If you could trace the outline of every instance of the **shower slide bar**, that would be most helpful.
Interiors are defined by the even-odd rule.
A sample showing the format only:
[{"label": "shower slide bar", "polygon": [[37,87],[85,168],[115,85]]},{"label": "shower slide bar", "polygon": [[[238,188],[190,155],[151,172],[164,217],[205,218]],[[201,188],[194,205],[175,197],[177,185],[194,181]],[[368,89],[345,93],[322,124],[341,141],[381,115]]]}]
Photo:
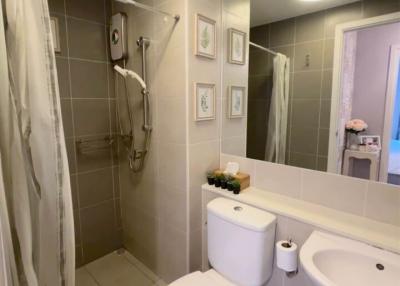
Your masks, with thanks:
[{"label": "shower slide bar", "polygon": [[128,4],[133,5],[139,8],[146,9],[144,10],[150,11],[155,13],[173,18],[175,21],[179,21],[180,17],[180,15],[176,14],[171,14],[167,12],[163,11],[153,7],[143,4],[133,0],[114,0],[116,1],[124,4]]}]

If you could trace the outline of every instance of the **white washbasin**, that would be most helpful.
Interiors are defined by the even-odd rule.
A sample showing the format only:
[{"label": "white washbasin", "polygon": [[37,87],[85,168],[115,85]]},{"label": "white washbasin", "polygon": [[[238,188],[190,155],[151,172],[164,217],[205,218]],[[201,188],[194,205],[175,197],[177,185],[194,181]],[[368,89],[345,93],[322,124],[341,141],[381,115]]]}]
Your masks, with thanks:
[{"label": "white washbasin", "polygon": [[305,271],[315,285],[320,286],[396,286],[400,286],[400,255],[395,254],[363,243],[333,235],[320,232],[314,231],[302,247],[300,253],[300,261]]}]

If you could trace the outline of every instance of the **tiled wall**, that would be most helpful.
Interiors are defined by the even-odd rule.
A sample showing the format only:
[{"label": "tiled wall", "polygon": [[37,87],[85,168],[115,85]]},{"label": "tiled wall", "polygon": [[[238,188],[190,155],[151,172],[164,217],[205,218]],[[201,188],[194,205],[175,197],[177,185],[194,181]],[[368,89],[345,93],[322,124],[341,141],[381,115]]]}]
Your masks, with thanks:
[{"label": "tiled wall", "polygon": [[[251,185],[260,189],[295,198],[364,217],[370,219],[400,227],[400,187],[369,181],[321,172],[303,169],[229,155],[221,154],[221,167],[225,166],[227,162],[232,161],[239,162],[241,169],[251,175]],[[320,229],[313,225],[304,223],[282,215],[275,214],[277,218],[277,225],[275,241],[283,240],[289,237],[297,244],[299,250],[312,232]],[[274,260],[273,275],[266,285],[271,286],[285,286],[289,285],[304,286],[313,285],[299,262],[299,273],[290,279],[282,270],[278,269]],[[204,192],[203,216],[206,212],[206,203],[219,196],[210,192]],[[204,238],[203,251],[205,251],[207,244],[206,236],[207,230],[205,225],[203,231]],[[208,264],[204,262],[203,268],[208,269]],[[206,251],[202,256],[207,257]]]},{"label": "tiled wall", "polygon": [[[400,11],[400,2],[396,0],[367,0],[311,14],[252,28],[250,36],[251,41],[286,55],[291,58],[292,64],[288,132],[288,164],[315,170],[326,170],[328,148],[333,59],[334,33],[337,24],[354,20]],[[265,115],[269,109],[269,98],[272,88],[272,57],[264,52],[251,47],[250,55],[249,102],[248,156],[257,159],[264,158],[266,131]],[[310,56],[309,66],[306,65],[306,55]]]},{"label": "tiled wall", "polygon": [[59,82],[63,120],[71,177],[74,210],[77,266],[91,261],[121,246],[121,227],[119,211],[118,165],[115,157],[110,147],[83,153],[76,145],[76,141],[80,139],[100,139],[114,132],[114,119],[115,101],[113,91],[113,81],[108,57],[107,42],[107,22],[109,11],[109,1],[101,0],[84,1],[76,0],[49,0],[51,16],[58,17],[61,48],[61,53],[56,53],[57,69]]},{"label": "tiled wall", "polygon": [[[150,38],[150,45],[147,50],[147,74],[150,91],[153,131],[151,137],[151,143],[144,169],[138,173],[134,173],[129,169],[126,150],[120,145],[119,151],[121,200],[124,247],[161,278],[168,283],[187,273],[188,269],[187,193],[186,114],[186,96],[185,27],[186,23],[185,0],[169,0],[165,1],[147,1],[147,4],[152,4],[158,8],[182,16],[176,26],[173,20],[135,7],[114,2],[113,13],[125,12],[127,16],[128,52],[127,68],[141,74],[142,68],[141,52],[135,42],[141,35]],[[127,79],[129,97],[134,108],[136,148],[143,148],[142,113],[142,99],[141,90],[135,81]],[[121,77],[117,77],[118,98],[124,99],[125,91]],[[121,111],[123,122],[127,119]],[[123,103],[120,110],[123,111]],[[123,65],[122,61],[117,64]]]},{"label": "tiled wall", "polygon": [[[219,1],[207,0],[203,1],[191,0],[188,3],[188,21],[187,40],[189,45],[188,54],[188,103],[187,107],[188,113],[187,117],[188,127],[188,149],[189,171],[188,178],[189,182],[190,234],[189,240],[190,244],[189,270],[194,271],[201,269],[201,193],[199,186],[204,182],[206,172],[219,167],[220,140],[226,140],[228,146],[241,146],[237,148],[243,151],[238,154],[244,154],[245,146],[245,138],[246,118],[228,120],[226,115],[228,85],[241,85],[247,87],[247,76],[248,70],[247,65],[233,65],[227,63],[227,28],[235,28],[248,33],[249,27],[249,1],[239,0],[223,0]],[[194,56],[194,20],[197,12],[216,21],[217,35],[217,58],[213,60]],[[216,120],[195,122],[193,111],[193,86],[195,82],[214,83],[216,87]]]},{"label": "tiled wall", "polygon": [[395,225],[400,227],[400,187],[387,184],[318,171],[308,170],[296,167],[281,165],[268,162],[244,158],[225,154],[221,154],[221,167],[225,166],[227,162],[231,161],[238,162],[242,171],[250,174],[251,178],[251,185],[262,190],[273,192],[290,197],[320,205],[385,223]]}]

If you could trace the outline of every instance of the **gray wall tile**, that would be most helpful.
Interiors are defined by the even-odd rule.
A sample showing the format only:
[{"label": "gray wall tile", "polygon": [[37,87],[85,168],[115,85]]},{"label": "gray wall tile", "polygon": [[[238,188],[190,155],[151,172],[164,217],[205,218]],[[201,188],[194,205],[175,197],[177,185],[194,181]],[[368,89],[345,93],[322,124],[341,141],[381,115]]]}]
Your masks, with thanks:
[{"label": "gray wall tile", "polygon": [[100,24],[95,24],[73,18],[67,18],[68,28],[69,52],[71,57],[94,60],[104,61],[107,59],[106,54],[106,33],[105,26]]},{"label": "gray wall tile", "polygon": [[296,71],[317,70],[322,68],[323,56],[323,40],[319,41],[316,41],[298,44],[295,46],[295,50],[294,69]]},{"label": "gray wall tile", "polygon": [[110,132],[109,109],[109,104],[108,100],[104,99],[73,99],[74,118],[75,132],[75,136],[89,135],[102,134],[107,134]]},{"label": "gray wall tile", "polygon": [[48,3],[50,12],[60,13],[64,13],[65,12],[64,1],[65,0],[49,0]]},{"label": "gray wall tile", "polygon": [[72,98],[108,98],[107,72],[107,68],[108,64],[104,63],[97,63],[85,61],[77,60],[70,60],[71,79],[72,89]]},{"label": "gray wall tile", "polygon": [[293,86],[293,90],[294,98],[304,99],[309,98],[317,99],[320,98],[321,84],[321,76],[322,76],[320,71],[313,71],[311,72],[299,72],[293,74],[294,79]]},{"label": "gray wall tile", "polygon": [[105,0],[66,0],[66,11],[67,15],[76,17],[92,21],[100,22],[101,23],[105,23]]},{"label": "gray wall tile", "polygon": [[98,170],[79,174],[78,173],[79,196],[80,207],[82,208],[97,204],[113,198],[113,181],[111,168],[106,168]]},{"label": "gray wall tile", "polygon": [[[350,4],[348,5],[342,6],[328,10],[326,14],[326,37],[331,38],[335,36],[335,31],[336,25],[350,21],[356,20],[362,18],[362,3],[360,2]],[[381,1],[376,1],[379,2]]]},{"label": "gray wall tile", "polygon": [[80,215],[82,230],[82,241],[84,257],[84,262],[87,263],[96,259],[116,249],[119,245],[118,236],[116,229],[114,203],[113,201],[108,201],[92,207],[81,209],[80,211]]},{"label": "gray wall tile", "polygon": [[302,16],[296,18],[296,35],[295,37],[296,43],[324,39],[325,17],[325,11],[322,12],[320,12]]},{"label": "gray wall tile", "polygon": [[318,128],[319,122],[319,118],[320,100],[312,99],[293,100],[292,105],[293,103],[292,112],[292,124],[295,126],[305,126]]},{"label": "gray wall tile", "polygon": [[72,113],[71,100],[69,99],[61,99],[61,108],[63,124],[64,131],[65,137],[72,137],[73,135],[73,124]]},{"label": "gray wall tile", "polygon": [[58,79],[60,96],[62,98],[70,98],[70,83],[69,70],[69,66],[68,59],[64,58],[56,57],[56,62]]},{"label": "gray wall tile", "polygon": [[270,43],[271,47],[286,45],[289,45],[294,43],[295,30],[295,19],[290,19],[282,21],[273,23],[270,26]]}]

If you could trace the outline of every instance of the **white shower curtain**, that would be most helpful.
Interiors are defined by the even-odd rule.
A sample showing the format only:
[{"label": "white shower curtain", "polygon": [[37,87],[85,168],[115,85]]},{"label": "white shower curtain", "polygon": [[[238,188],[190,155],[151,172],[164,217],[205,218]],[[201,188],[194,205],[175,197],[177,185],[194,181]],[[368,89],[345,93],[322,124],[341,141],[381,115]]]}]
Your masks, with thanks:
[{"label": "white shower curtain", "polygon": [[278,163],[284,164],[285,162],[287,130],[288,105],[289,101],[289,85],[290,63],[290,59],[282,54],[278,53],[274,58],[273,63],[273,87],[269,113],[267,139],[265,153],[265,160]]},{"label": "white shower curtain", "polygon": [[15,234],[12,241],[17,259],[18,278],[21,285],[40,286],[74,285],[74,253],[75,249],[72,204],[67,157],[61,118],[59,94],[48,7],[46,0],[2,0],[3,18],[6,27],[1,26],[0,43],[2,50],[6,52],[0,54],[1,78],[8,81],[9,89],[2,88],[0,98],[0,149],[4,187],[10,226]]}]

